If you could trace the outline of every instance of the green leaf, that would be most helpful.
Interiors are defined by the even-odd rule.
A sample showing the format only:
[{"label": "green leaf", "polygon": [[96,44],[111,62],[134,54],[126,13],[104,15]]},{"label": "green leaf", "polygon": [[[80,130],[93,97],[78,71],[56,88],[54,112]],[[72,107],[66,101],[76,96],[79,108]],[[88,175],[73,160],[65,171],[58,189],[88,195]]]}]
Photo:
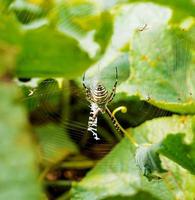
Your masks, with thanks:
[{"label": "green leaf", "polygon": [[[87,52],[90,58],[94,58],[97,54],[100,49],[99,45],[94,39],[95,34],[97,26],[100,21],[98,18],[96,9],[95,4],[90,1],[86,0],[87,1],[78,1],[70,3],[63,2],[57,6],[58,15],[57,24],[57,29],[61,32],[73,38],[78,41],[80,48]],[[93,27],[90,26],[92,25]]]},{"label": "green leaf", "polygon": [[63,128],[58,125],[53,124],[49,124],[47,125],[35,128],[35,134],[37,138],[39,146],[40,152],[41,161],[42,161],[44,165],[53,164],[54,164],[63,159],[67,156],[78,152],[78,150],[76,146],[71,140],[67,134],[63,129]]},{"label": "green leaf", "polygon": [[1,160],[0,167],[0,182],[1,188],[0,199],[3,200],[7,199],[24,200],[35,200],[41,199],[41,189],[40,185],[38,181],[38,168],[35,151],[35,147],[32,141],[30,134],[28,125],[26,112],[24,108],[19,102],[20,95],[20,91],[13,84],[9,83],[5,83],[1,82],[0,87],[0,96],[1,94],[0,102],[0,138],[1,136],[0,155]]},{"label": "green leaf", "polygon": [[[175,116],[158,118],[146,122],[139,126],[128,130],[135,137],[136,141],[140,144],[146,143],[159,145],[159,154],[165,155],[161,157],[163,165],[170,173],[169,177],[164,177],[172,189],[171,189],[176,196],[177,197],[183,199],[192,199],[195,197],[194,190],[194,184],[191,182],[195,181],[195,177],[190,173],[194,173],[194,164],[195,159],[194,140],[194,116],[181,116],[173,115]],[[177,133],[185,133],[185,143],[183,140],[183,136]],[[162,153],[161,150],[161,142],[162,144]],[[167,156],[168,160],[164,156]]]},{"label": "green leaf", "polygon": [[18,77],[60,77],[65,76],[68,78],[73,78],[78,76],[82,74],[85,69],[91,65],[92,61],[87,54],[82,51],[78,46],[77,42],[66,35],[56,30],[55,27],[42,26],[31,30],[25,31],[21,28],[21,26],[11,14],[3,12],[5,13],[1,13],[0,18],[2,22],[0,26],[0,48],[4,50],[0,54],[3,59],[0,64],[0,68],[5,68],[11,66],[13,68],[16,64],[16,70],[12,70],[12,74],[14,71]]},{"label": "green leaf", "polygon": [[17,76],[22,77],[46,77],[50,76],[54,77],[58,76],[59,77],[66,76],[67,78],[71,78],[75,77],[79,75],[91,64],[91,60],[89,58],[86,53],[82,52],[79,48],[76,42],[72,39],[60,33],[51,27],[43,27],[38,29],[29,31],[26,32],[23,37],[22,47],[22,51],[18,59],[16,72]]},{"label": "green leaf", "polygon": [[[130,95],[135,94],[139,95],[143,99],[147,100],[149,97],[149,102],[154,105],[167,110],[182,113],[195,113],[195,103],[194,98],[195,90],[191,76],[195,73],[195,66],[193,62],[194,58],[192,56],[192,45],[187,37],[187,32],[185,33],[178,30],[168,30],[162,29],[158,30],[154,30],[143,31],[135,34],[132,46],[131,57],[133,61],[132,65],[130,78],[127,83],[124,83],[120,90],[125,92]],[[178,80],[180,84],[178,86]]]},{"label": "green leaf", "polygon": [[[8,74],[12,74],[15,66],[16,64],[16,60],[17,56],[20,51],[20,48],[19,43],[21,39],[20,35],[19,26],[18,22],[16,20],[13,15],[9,15],[7,16],[2,13],[4,12],[0,13],[0,22],[1,20],[0,29],[0,74],[2,75],[7,73]],[[1,6],[0,9],[1,11]]]},{"label": "green leaf", "polygon": [[14,45],[20,44],[21,40],[21,36],[20,25],[18,21],[17,21],[15,17],[12,13],[2,12],[0,14],[1,25],[0,23],[0,41],[2,42],[6,42],[10,44],[16,44]]},{"label": "green leaf", "polygon": [[[132,62],[127,56],[129,53],[129,44],[132,38],[135,31],[146,23],[150,24],[150,26],[156,26],[157,23],[159,27],[164,26],[168,21],[171,15],[170,10],[152,4],[148,5],[142,4],[127,4],[123,6],[118,7],[111,12],[113,16],[113,33],[108,44],[104,54],[98,61],[98,62],[89,69],[87,73],[88,75],[93,77],[99,75],[102,81],[106,80],[106,85],[110,85],[107,87],[112,87],[113,83],[115,80],[115,68],[118,67],[119,77],[119,83],[126,81],[129,77],[129,72],[131,68]],[[147,13],[143,12],[147,9],[148,11]],[[142,13],[142,15],[139,14]]]},{"label": "green leaf", "polygon": [[[145,0],[141,2],[149,3],[153,2],[151,3],[158,4],[164,7],[168,7],[172,9],[174,13],[175,12],[180,12],[181,14],[180,19],[185,17],[188,16],[195,16],[195,9],[194,2],[189,0],[184,1],[182,0],[176,0],[178,1],[172,0],[168,1],[164,0]],[[114,6],[119,5],[125,2],[128,3],[133,3],[135,2],[140,3],[140,1],[138,0],[118,0],[112,1],[114,0],[108,0],[106,1],[101,1],[100,4],[104,9],[109,9]],[[176,15],[172,16],[175,17],[175,16]]]},{"label": "green leaf", "polygon": [[103,23],[100,23],[99,27],[98,27],[95,35],[95,39],[101,46],[101,54],[105,52],[106,48],[110,41],[111,37],[113,33],[113,15],[110,14],[112,13],[106,12],[102,12],[100,16],[100,21]]},{"label": "green leaf", "polygon": [[95,200],[102,199],[108,197],[120,196],[125,197],[126,195],[130,199],[135,196],[142,192],[146,193],[146,198],[152,196],[156,199],[168,200],[173,198],[173,197],[169,190],[163,182],[164,181],[154,181],[150,182],[141,175],[138,168],[135,163],[134,154],[135,149],[127,139],[124,139],[113,149],[111,153],[107,155],[104,159],[100,161],[94,169],[88,173],[86,177],[79,183],[75,183],[72,190],[73,200]]},{"label": "green leaf", "polygon": [[149,182],[150,181],[154,179],[160,179],[160,176],[158,176],[154,173],[163,173],[168,171],[164,169],[163,169],[161,165],[161,161],[159,157],[158,148],[159,150],[159,145],[153,144],[155,145],[144,144],[146,145],[141,145],[137,148],[135,156],[135,160],[143,175],[148,178]]},{"label": "green leaf", "polygon": [[191,142],[194,134],[192,126],[193,128],[194,121],[192,116],[184,116],[172,115],[174,116],[157,118],[152,120],[149,120],[137,127],[128,130],[135,136],[135,137],[138,142],[138,143],[142,144],[143,143],[150,143],[148,144],[158,143],[162,141],[167,135],[171,133],[174,134],[181,133],[185,133],[186,138],[185,136],[187,142]]},{"label": "green leaf", "polygon": [[[172,0],[168,1],[164,0],[154,0],[156,1],[151,1],[153,2],[161,5],[164,6],[170,7],[172,10],[177,12],[178,10],[183,13],[183,17],[191,15],[189,16],[195,16],[195,5],[193,1],[189,0],[184,1],[182,0],[178,0],[176,1]],[[149,0],[145,0],[145,2],[152,2]],[[132,0],[129,1],[132,2]]]},{"label": "green leaf", "polygon": [[[148,121],[136,128],[130,130],[133,135],[135,135],[136,139],[141,143],[148,143],[152,144],[155,143],[158,147],[158,152],[166,156],[170,159],[177,163],[194,174],[195,167],[195,163],[194,138],[194,118],[190,116],[171,116],[173,117],[160,118]],[[185,135],[185,141],[191,144],[185,144],[184,139]],[[177,134],[179,133],[185,133],[183,134]]]},{"label": "green leaf", "polygon": [[184,140],[185,134],[181,134],[171,135],[172,134],[168,135],[167,136],[160,144],[160,147],[158,151],[158,152],[172,160],[180,165],[191,172],[191,173],[195,174],[195,157],[194,158],[193,153],[195,156],[195,151],[192,148],[192,146],[185,144]]},{"label": "green leaf", "polygon": [[0,0],[0,10],[3,9],[1,10],[7,9],[7,7],[15,0]]},{"label": "green leaf", "polygon": [[123,197],[124,196],[109,197],[102,200],[146,200],[144,199],[153,200],[158,200],[158,199],[149,193],[147,192],[142,192],[142,191],[130,197],[129,196]]},{"label": "green leaf", "polygon": [[0,76],[2,76],[6,74],[8,75],[12,74],[12,72],[16,64],[16,57],[19,51],[20,50],[16,47],[18,46],[11,45],[7,43],[3,42],[0,41]]},{"label": "green leaf", "polygon": [[[118,84],[127,79],[129,75],[129,65],[128,54],[126,53],[122,53],[108,65],[105,67],[103,67],[99,65],[98,66],[96,65],[88,70],[86,73],[86,83],[90,86],[92,86],[93,85],[95,81],[101,81],[103,85],[104,84],[107,89],[107,90],[111,92],[114,84],[116,80],[116,76],[118,75]],[[117,69],[117,74],[116,72]]]},{"label": "green leaf", "polygon": [[[128,196],[129,200],[135,196],[140,194],[140,190],[146,192],[146,200],[151,194],[153,198],[160,199],[169,199],[173,198],[171,193],[167,194],[164,184],[164,181],[156,181],[148,182],[140,173],[135,163],[134,154],[135,150],[126,138],[112,150],[110,154],[106,157],[91,171],[87,175],[80,183],[74,185],[72,192],[73,196],[73,199],[99,199],[106,198],[113,196],[124,198]],[[177,134],[178,132],[182,132],[186,134],[185,141],[192,141],[194,122],[193,117],[189,116],[178,116],[174,116],[155,119],[148,121],[136,128],[133,128],[129,130],[140,144],[149,143],[159,143],[170,133]],[[188,187],[194,177],[180,168],[176,169],[174,164],[174,167],[170,168],[171,172],[175,175],[165,179],[166,183],[168,180],[168,187],[170,186],[172,191],[176,197],[194,197],[193,186]],[[178,178],[182,176],[186,181],[179,189],[177,184],[181,184],[183,182]],[[166,161],[166,165],[171,165],[169,161]],[[156,162],[159,163],[158,157]],[[166,194],[168,196],[161,196]],[[158,194],[162,194],[159,197]],[[164,158],[163,163],[164,165]]]}]

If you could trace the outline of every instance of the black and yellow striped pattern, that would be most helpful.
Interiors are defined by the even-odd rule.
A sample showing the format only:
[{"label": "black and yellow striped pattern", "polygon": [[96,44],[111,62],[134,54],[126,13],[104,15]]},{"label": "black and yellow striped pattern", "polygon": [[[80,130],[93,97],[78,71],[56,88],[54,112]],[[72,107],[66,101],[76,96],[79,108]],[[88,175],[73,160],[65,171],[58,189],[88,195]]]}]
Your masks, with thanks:
[{"label": "black and yellow striped pattern", "polygon": [[120,133],[122,132],[120,127],[117,121],[107,107],[107,103],[108,105],[113,99],[115,95],[118,78],[118,74],[117,69],[116,67],[116,80],[113,86],[112,91],[109,95],[109,93],[107,89],[105,88],[103,84],[99,83],[98,82],[95,86],[95,88],[88,87],[85,83],[85,75],[84,73],[83,80],[83,86],[85,89],[86,93],[86,97],[87,99],[90,103],[90,107],[91,109],[88,124],[88,131],[92,133],[94,137],[94,139],[99,140],[99,138],[97,134],[97,116],[99,112],[103,113],[107,112],[111,119],[115,127]]},{"label": "black and yellow striped pattern", "polygon": [[91,92],[92,98],[97,105],[101,104],[99,105],[105,104],[107,103],[109,96],[109,94],[105,87],[101,84],[99,83],[95,89],[96,90],[92,90]]},{"label": "black and yellow striped pattern", "polygon": [[113,124],[117,131],[123,135],[123,132],[120,127],[118,123],[115,118],[107,107],[106,106],[106,111],[112,121]]}]

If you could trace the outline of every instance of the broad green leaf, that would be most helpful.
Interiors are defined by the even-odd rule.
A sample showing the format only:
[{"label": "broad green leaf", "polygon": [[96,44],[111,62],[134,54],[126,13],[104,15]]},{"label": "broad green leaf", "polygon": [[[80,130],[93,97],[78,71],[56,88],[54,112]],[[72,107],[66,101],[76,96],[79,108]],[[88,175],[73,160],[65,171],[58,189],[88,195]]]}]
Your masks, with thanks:
[{"label": "broad green leaf", "polygon": [[169,171],[167,174],[166,180],[170,187],[173,193],[175,193],[179,200],[180,199],[186,199],[193,200],[195,197],[195,183],[194,185],[195,180],[195,176],[190,173],[186,170],[178,165],[174,164],[176,163],[170,160],[163,157],[163,162],[166,167]]},{"label": "broad green leaf", "polygon": [[97,29],[95,36],[95,40],[100,44],[101,48],[101,54],[103,54],[104,53],[106,49],[108,44],[109,44],[111,37],[113,33],[113,15],[109,12],[102,12],[99,18],[100,22],[101,22],[98,28]]},{"label": "broad green leaf", "polygon": [[0,41],[0,77],[2,74],[2,76],[7,73],[7,74],[11,75],[14,68],[16,64],[16,57],[19,51],[20,50],[16,47],[18,46],[11,45],[7,43],[3,42]]},{"label": "broad green leaf", "polygon": [[[141,3],[139,4],[128,4],[123,6],[119,6],[117,9],[113,9],[111,13],[112,13],[113,17],[113,33],[103,56],[88,70],[87,74],[92,77],[97,76],[101,77],[102,80],[106,80],[106,85],[112,86],[115,79],[114,72],[116,67],[118,68],[119,76],[119,85],[123,81],[127,80],[129,76],[129,72],[131,68],[132,62],[127,56],[129,52],[129,44],[133,37],[134,33],[137,29],[142,28],[147,23],[150,29],[151,26],[159,27],[164,26],[168,21],[171,15],[171,11],[162,7],[151,4],[146,5],[146,4]],[[147,12],[143,11],[147,10]],[[139,14],[142,13],[142,15]]]},{"label": "broad green leaf", "polygon": [[[61,32],[73,38],[78,41],[80,48],[87,52],[90,58],[94,58],[97,54],[100,49],[100,47],[98,43],[94,41],[95,32],[96,32],[95,28],[97,28],[99,20],[98,18],[98,14],[96,10],[95,4],[90,1],[86,0],[88,1],[82,1],[63,2],[57,6],[58,16],[57,25],[57,29]],[[92,28],[91,25],[95,25]]]},{"label": "broad green leaf", "polygon": [[118,75],[118,84],[119,84],[123,81],[128,78],[129,74],[129,65],[128,54],[126,53],[122,53],[106,67],[104,68],[102,68],[101,64],[97,66],[90,68],[85,74],[85,79],[86,85],[87,85],[92,88],[94,85],[94,83],[100,82],[105,85],[106,88],[111,92],[116,80]]},{"label": "broad green leaf", "polygon": [[87,55],[78,48],[77,42],[70,38],[60,33],[52,27],[43,27],[35,30],[28,31],[23,35],[22,49],[21,53],[18,59],[16,72],[17,76],[22,77],[46,77],[50,76],[54,77],[58,76],[59,77],[65,76],[68,78],[72,78],[77,76],[81,74],[83,70],[87,68],[91,62],[91,61]]},{"label": "broad green leaf", "polygon": [[195,156],[194,158],[195,153],[194,149],[188,144],[184,143],[183,139],[184,141],[185,134],[179,134],[173,135],[170,134],[160,143],[160,147],[158,151],[159,152],[163,155],[167,157],[180,165],[191,172],[193,174],[195,174]]},{"label": "broad green leaf", "polygon": [[120,196],[125,197],[126,195],[130,199],[143,192],[145,193],[145,199],[149,199],[152,195],[155,199],[159,199],[165,200],[174,199],[172,195],[167,187],[163,181],[155,181],[149,182],[146,178],[141,175],[135,163],[134,153],[135,149],[127,139],[124,139],[110,153],[101,161],[100,161],[94,169],[88,173],[86,177],[79,183],[75,183],[72,190],[72,200],[95,200],[102,199],[108,197]]},{"label": "broad green leaf", "polygon": [[135,35],[130,53],[133,63],[132,62],[131,74],[129,80],[121,86],[121,91],[125,91],[129,95],[135,94],[146,100],[149,98],[150,103],[163,109],[175,112],[184,113],[195,113],[195,105],[194,96],[195,92],[192,77],[195,72],[195,68],[191,42],[187,36],[187,32],[183,32],[179,30],[174,30],[154,29],[152,30],[146,30],[141,32],[137,32]]},{"label": "broad green leaf", "polygon": [[100,8],[93,2],[88,0],[82,1],[74,1],[62,2],[58,4],[56,9],[57,11],[57,27],[59,31],[73,38],[78,41],[80,48],[84,50],[92,58],[99,56],[103,53],[110,39],[112,34],[113,22],[113,15],[109,12],[101,12]]},{"label": "broad green leaf", "polygon": [[162,141],[169,133],[174,134],[181,133],[185,133],[185,141],[189,143],[193,140],[194,135],[194,131],[192,127],[194,126],[193,116],[182,116],[175,115],[168,117],[164,117],[158,118],[144,122],[144,123],[137,127],[128,130],[136,137],[136,139],[140,144],[145,143],[153,144],[154,143],[158,143]]},{"label": "broad green leaf", "polygon": [[[188,35],[190,42],[191,40],[193,45],[195,42],[195,36],[194,38],[195,34],[195,26],[193,25],[192,25],[189,30],[189,33]],[[195,19],[193,19],[193,24],[195,24]],[[193,46],[192,47],[194,51],[195,49],[195,47]],[[194,53],[193,51],[193,55],[194,57]]]},{"label": "broad green leaf", "polygon": [[20,43],[21,41],[21,36],[20,25],[18,21],[17,21],[15,16],[12,14],[8,12],[5,11],[0,13],[0,18],[1,22],[0,27],[0,41],[2,42],[6,42],[10,44],[14,44],[16,45]]},{"label": "broad green leaf", "polygon": [[1,68],[5,65],[9,65],[13,67],[16,62],[16,68],[15,72],[17,76],[22,77],[46,77],[50,76],[54,77],[58,76],[59,77],[65,76],[69,78],[72,78],[80,75],[92,62],[88,55],[81,50],[78,46],[77,42],[69,37],[57,31],[54,27],[42,26],[36,29],[31,30],[27,31],[22,30],[20,25],[10,13],[3,12],[0,16],[2,22],[0,26],[0,46],[3,50],[1,54],[2,54],[3,58]]},{"label": "broad green leaf", "polygon": [[[143,1],[140,2],[151,3],[151,2],[154,3],[164,7],[168,7],[172,9],[172,10],[177,13],[175,14],[180,13],[180,19],[185,17],[188,16],[195,16],[195,4],[193,1],[189,0],[184,1],[182,0],[176,0],[178,1],[172,0],[168,1],[162,0],[145,0]],[[101,0],[96,0],[102,8],[103,9],[109,9],[113,7],[114,6],[118,6],[122,4],[123,3],[135,3],[135,2],[139,3],[140,1],[141,0],[109,0],[105,1]],[[174,17],[178,17],[177,15],[175,16],[174,14]]]},{"label": "broad green leaf", "polygon": [[[195,16],[195,3],[193,1],[189,0],[184,0],[186,1],[180,0],[176,0],[178,1],[172,0],[168,1],[162,0],[156,0],[151,2],[154,2],[155,3],[160,5],[165,6],[172,8],[172,10],[177,12],[178,10],[183,13],[183,17],[190,15]],[[145,0],[145,2],[150,2],[152,0]],[[129,0],[129,2],[132,2],[132,0]]]},{"label": "broad green leaf", "polygon": [[44,126],[38,127],[35,128],[35,134],[37,138],[39,146],[40,152],[40,158],[44,165],[50,164],[54,164],[63,159],[67,156],[78,152],[78,150],[76,146],[71,140],[64,129],[60,125],[50,124],[49,124]]},{"label": "broad green leaf", "polygon": [[[161,154],[160,145],[162,142],[162,155],[167,156],[170,160],[163,158],[163,165],[166,169],[170,171],[172,175],[166,178],[170,183],[172,190],[178,198],[185,199],[192,199],[195,197],[194,188],[194,184],[191,183],[195,178],[191,173],[194,173],[194,149],[194,117],[190,116],[180,116],[174,115],[174,116],[155,119],[146,122],[139,126],[128,130],[133,134],[136,139],[138,143],[143,144],[147,143],[152,144],[159,144],[159,151]],[[181,138],[184,136],[178,135],[178,133],[185,133],[185,138]],[[189,170],[191,172],[185,171],[182,167]]]},{"label": "broad green leaf", "polygon": [[[165,177],[166,186],[170,189],[165,189],[164,181],[156,181],[148,182],[141,174],[136,165],[134,156],[135,150],[126,138],[115,147],[110,154],[106,157],[79,183],[75,184],[72,191],[73,199],[101,199],[116,196],[116,198],[122,197],[120,199],[127,197],[130,199],[137,195],[139,196],[140,190],[146,192],[146,199],[150,197],[150,195],[155,199],[172,199],[172,193],[167,192],[171,190],[175,196],[174,198],[183,196],[182,198],[194,196],[191,185],[188,192],[183,191],[188,190],[188,186],[191,182],[189,181],[194,178],[188,173],[182,171],[180,167],[178,171],[169,169],[175,175],[168,178]],[[189,116],[171,116],[173,117],[168,117],[156,119],[146,122],[138,127],[129,130],[140,144],[151,143],[149,144],[161,142],[169,133],[177,134],[178,132],[182,132],[186,134],[185,139],[187,142],[192,141],[193,135],[193,118]],[[180,173],[179,177],[185,175],[182,180],[186,180],[185,184],[182,184],[180,189],[177,184],[181,181],[177,176],[175,179],[176,173]],[[165,162],[169,165],[169,161]]]},{"label": "broad green leaf", "polygon": [[109,197],[102,200],[146,200],[144,199],[153,200],[158,200],[158,199],[149,193],[147,192],[140,191],[140,192],[130,197],[129,196],[123,197],[124,196]]},{"label": "broad green leaf", "polygon": [[35,145],[31,142],[33,142],[32,138],[30,135],[26,112],[23,106],[19,102],[20,95],[20,91],[13,84],[9,83],[5,83],[1,82],[0,87],[0,114],[1,112],[0,121],[0,135],[1,139],[0,150],[0,156],[1,160],[0,167],[0,184],[1,188],[0,197],[1,200],[9,199],[22,200],[35,200],[42,199],[41,194],[41,189],[40,185],[38,181],[38,167],[37,163]]},{"label": "broad green leaf", "polygon": [[[14,68],[16,64],[16,57],[19,52],[20,52],[20,48],[19,44],[21,39],[20,34],[19,27],[19,23],[18,23],[13,15],[9,15],[7,16],[2,13],[4,12],[0,13],[0,22],[1,20],[0,29],[0,74],[2,74],[3,76],[4,73],[11,74],[13,73]],[[1,11],[1,6],[0,9]]]},{"label": "broad green leaf", "polygon": [[7,9],[7,7],[15,0],[0,0],[0,10],[3,9],[1,10]]}]

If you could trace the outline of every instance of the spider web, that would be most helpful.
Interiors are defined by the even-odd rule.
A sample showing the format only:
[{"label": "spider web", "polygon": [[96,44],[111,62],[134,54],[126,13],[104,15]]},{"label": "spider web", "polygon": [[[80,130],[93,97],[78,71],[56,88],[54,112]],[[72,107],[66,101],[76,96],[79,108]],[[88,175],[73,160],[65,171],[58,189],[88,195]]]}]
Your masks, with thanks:
[{"label": "spider web", "polygon": [[[98,128],[98,133],[101,138],[100,142],[94,141],[92,135],[87,132],[87,126],[89,114],[89,105],[85,97],[84,90],[78,87],[74,82],[70,82],[68,87],[64,87],[60,89],[58,84],[55,79],[46,79],[39,83],[38,87],[30,88],[26,87],[28,86],[23,86],[26,93],[26,97],[22,100],[26,103],[30,110],[30,121],[34,126],[38,126],[45,125],[49,123],[53,123],[57,124],[61,128],[57,130],[59,130],[66,134],[87,154],[91,154],[91,148],[98,149],[97,145],[102,147],[97,153],[98,157],[106,153],[112,145],[111,141],[112,142],[116,143],[116,139],[111,135],[104,130],[105,128],[101,126],[101,122],[106,123],[104,119],[100,115],[98,116],[100,124]],[[69,92],[69,96],[65,96],[69,99],[63,99],[63,94],[67,94]],[[106,132],[106,135],[101,135],[101,132]],[[64,106],[62,101],[68,103]],[[107,129],[109,130],[109,126]],[[65,109],[65,111],[62,110]]]},{"label": "spider web", "polygon": [[[22,102],[26,104],[29,112],[29,118],[33,128],[37,140],[39,140],[36,129],[47,125],[54,124],[55,128],[48,126],[47,131],[44,131],[46,135],[55,134],[55,136],[49,137],[43,145],[47,147],[44,153],[51,152],[54,156],[50,158],[49,162],[55,163],[57,161],[51,159],[56,158],[55,154],[60,154],[59,150],[56,146],[61,148],[65,147],[72,148],[72,143],[76,145],[80,152],[79,154],[86,156],[90,159],[97,160],[102,158],[120,141],[116,131],[110,119],[105,115],[98,115],[98,133],[102,140],[96,141],[87,131],[87,127],[89,115],[89,105],[85,97],[85,93],[81,85],[82,80],[72,81],[65,80],[59,83],[56,78],[49,78],[45,79],[35,79],[29,80],[22,79],[23,83],[19,83],[23,89],[24,95]],[[133,92],[128,96],[124,96],[118,92],[116,96],[109,106],[110,110],[112,111],[119,106],[123,105],[128,108],[127,114],[117,113],[117,118],[124,128],[135,127],[147,120],[163,116],[171,115],[171,112],[155,107],[150,104],[150,99],[156,98],[154,89],[156,85],[151,85],[151,87],[142,87],[143,97],[141,100],[135,96]],[[92,40],[89,36],[91,34],[83,32],[71,23],[72,14],[63,15],[59,23],[60,31],[73,37],[79,42],[80,47],[89,53],[92,58],[97,52],[99,47]],[[178,61],[178,57],[181,57],[180,44],[182,41],[178,40],[175,44],[173,53],[175,53],[173,61],[174,63],[168,72],[169,77],[172,78],[174,87],[180,92],[174,97],[176,102],[183,102],[185,99],[195,95],[183,84],[178,84],[178,81],[183,79],[182,75],[180,70],[182,66],[187,67]],[[110,92],[114,83],[115,77],[115,67],[119,65],[119,87],[122,82],[120,78],[125,75],[121,73],[124,62],[119,63],[113,62],[112,67],[108,66],[106,71],[96,68],[96,73],[92,73],[92,77],[86,74],[86,81],[88,86],[94,88],[97,82],[101,81]],[[48,23],[47,20],[41,19],[34,23],[33,21],[34,15],[30,7],[27,6],[21,15],[16,14],[18,18],[24,25],[24,29],[29,29],[33,26],[41,26]],[[166,50],[167,46],[163,47],[156,46],[158,38],[154,37],[150,44],[152,48],[159,49],[160,58],[168,65]],[[140,36],[137,49],[141,52],[146,42]],[[144,26],[140,25],[141,35],[150,30],[150,26],[146,26],[144,21]],[[85,48],[85,41],[89,41],[93,44],[89,50]],[[188,59],[186,56],[183,61],[184,64]],[[67,9],[61,8],[62,14]],[[43,11],[42,17],[46,16]],[[64,158],[67,159],[66,154],[64,154]],[[45,157],[42,151],[41,156]],[[74,151],[70,153],[78,154]],[[52,12],[55,13],[55,7]],[[128,66],[131,70],[131,65]]]}]

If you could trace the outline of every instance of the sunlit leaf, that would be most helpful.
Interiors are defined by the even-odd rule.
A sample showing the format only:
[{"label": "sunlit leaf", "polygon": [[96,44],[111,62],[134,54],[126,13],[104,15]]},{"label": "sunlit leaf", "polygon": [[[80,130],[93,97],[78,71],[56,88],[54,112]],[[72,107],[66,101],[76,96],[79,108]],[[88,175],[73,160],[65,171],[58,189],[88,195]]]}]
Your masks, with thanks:
[{"label": "sunlit leaf", "polygon": [[[144,144],[148,143],[153,144],[158,144],[158,153],[165,156],[161,156],[162,164],[166,170],[170,171],[171,175],[162,175],[163,179],[165,178],[171,184],[172,190],[178,198],[195,198],[194,189],[194,185],[190,181],[195,180],[193,175],[194,171],[194,157],[195,153],[194,148],[194,118],[191,116],[174,116],[170,117],[167,117],[155,119],[148,121],[137,127],[129,130],[133,134],[139,144]],[[166,155],[168,159],[163,159]],[[162,145],[162,153],[161,150],[161,143]],[[181,135],[177,133],[184,133]],[[186,171],[186,169],[190,171]]]},{"label": "sunlit leaf", "polygon": [[173,197],[166,185],[161,181],[155,181],[149,182],[144,176],[143,178],[135,162],[134,153],[135,149],[131,144],[129,140],[125,139],[121,143],[114,148],[111,153],[102,160],[98,164],[80,183],[74,185],[72,191],[72,199],[77,200],[84,200],[102,199],[108,197],[121,196],[125,198],[126,195],[130,199],[137,195],[141,192],[145,192],[145,197],[146,199],[152,196],[156,199],[165,199],[169,200],[173,199]]},{"label": "sunlit leaf", "polygon": [[91,62],[89,58],[85,53],[80,50],[76,42],[72,39],[48,27],[44,27],[32,31],[26,32],[23,38],[22,47],[22,51],[18,59],[17,67],[16,72],[17,76],[22,77],[46,77],[50,76],[54,77],[59,76],[64,76],[72,78],[81,74],[85,68],[87,68]]},{"label": "sunlit leaf", "polygon": [[194,58],[193,59],[192,45],[186,36],[186,33],[178,30],[168,30],[160,29],[160,31],[155,29],[155,30],[139,32],[135,35],[130,53],[130,55],[133,61],[131,70],[131,74],[128,82],[121,86],[121,91],[125,91],[128,95],[136,94],[147,100],[149,97],[149,102],[154,105],[170,111],[182,113],[194,113],[195,104],[194,101],[194,96],[195,92],[191,75],[194,74],[195,66],[193,62]]}]

